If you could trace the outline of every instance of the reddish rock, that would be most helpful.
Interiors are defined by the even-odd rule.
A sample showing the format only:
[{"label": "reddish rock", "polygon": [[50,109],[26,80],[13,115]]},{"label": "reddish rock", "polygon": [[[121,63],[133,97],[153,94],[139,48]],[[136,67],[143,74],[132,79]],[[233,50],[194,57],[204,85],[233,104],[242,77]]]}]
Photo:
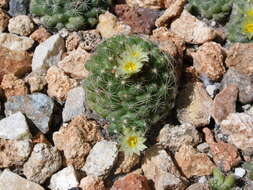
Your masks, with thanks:
[{"label": "reddish rock", "polygon": [[119,20],[128,25],[132,28],[132,32],[135,33],[147,34],[151,34],[152,31],[155,27],[155,21],[158,17],[159,16],[159,12],[154,10],[143,8],[132,8],[127,5],[122,4],[120,5],[116,5],[115,8],[115,12],[116,14],[119,18]]},{"label": "reddish rock", "polygon": [[126,2],[129,6],[134,7],[143,7],[151,9],[159,9],[164,8],[164,0],[140,0],[142,1],[138,0],[126,0]]},{"label": "reddish rock", "polygon": [[253,74],[253,43],[235,43],[229,48],[227,57],[226,61],[226,65],[230,68],[232,68],[237,71],[241,74],[249,76],[252,76]]},{"label": "reddish rock", "polygon": [[44,27],[40,27],[40,28],[33,32],[30,36],[31,40],[32,38],[33,40],[38,42],[41,43],[48,39],[51,35]]},{"label": "reddish rock", "polygon": [[167,8],[161,17],[160,17],[156,20],[155,25],[158,27],[163,26],[168,23],[173,19],[180,15],[183,10],[184,6],[186,2],[186,0],[175,0],[177,1],[173,1],[168,7],[167,5]]},{"label": "reddish rock", "polygon": [[191,54],[193,58],[194,66],[194,67],[200,76],[204,75],[211,79],[211,80],[216,81],[222,78],[223,75],[226,71],[224,66],[225,54],[220,44],[219,44],[215,42],[208,42],[199,47],[199,48],[196,52]]},{"label": "reddish rock", "polygon": [[20,96],[28,94],[28,89],[25,84],[25,82],[21,79],[19,79],[12,74],[5,74],[1,83],[1,87],[4,91],[5,95],[7,99],[11,97],[12,96]]},{"label": "reddish rock", "polygon": [[249,155],[253,154],[253,119],[252,115],[245,113],[230,113],[227,118],[221,122],[221,129],[222,133],[228,135],[228,142],[235,145],[236,147],[240,149],[245,153]]},{"label": "reddish rock", "polygon": [[241,160],[240,156],[236,147],[230,144],[222,142],[215,142],[212,133],[208,128],[204,128],[203,131],[204,132],[206,141],[210,147],[212,155],[213,155],[213,159],[217,166],[221,168],[225,171],[228,171],[232,169],[232,167],[236,166],[239,164]]},{"label": "reddish rock", "polygon": [[13,74],[18,77],[22,77],[22,76],[30,71],[31,71],[31,63],[32,57],[25,51],[17,51],[8,49],[0,46],[0,66],[1,64],[0,71],[0,82],[2,79],[4,74]]},{"label": "reddish rock", "polygon": [[202,21],[199,20],[195,17],[185,10],[184,10],[179,18],[172,22],[171,26],[171,30],[180,37],[184,39],[186,42],[196,44],[201,44],[212,40],[217,36],[217,32],[212,28],[208,26]]},{"label": "reddish rock", "polygon": [[131,174],[131,173],[126,176],[117,180],[113,185],[114,186],[110,189],[113,190],[151,190],[151,188],[150,188],[147,180],[144,176],[136,174]]},{"label": "reddish rock", "polygon": [[87,176],[83,178],[80,182],[80,183],[79,187],[83,190],[106,190],[103,180],[100,179],[96,177],[92,176]]},{"label": "reddish rock", "polygon": [[66,161],[67,165],[72,165],[77,169],[81,169],[83,166],[85,162],[86,158],[90,151],[93,145],[98,141],[102,139],[102,137],[98,129],[98,125],[95,121],[89,120],[86,117],[82,116],[77,116],[66,126],[62,126],[59,131],[54,133],[53,136],[53,140],[57,149],[58,149],[64,152],[64,154]]},{"label": "reddish rock", "polygon": [[[0,32],[2,32],[7,28],[9,21],[10,18],[7,13],[4,12],[6,11],[4,11],[0,8]],[[1,8],[1,0],[0,1],[0,6]]]},{"label": "reddish rock", "polygon": [[238,93],[238,88],[234,85],[228,85],[227,87],[222,90],[219,94],[217,94],[213,102],[212,109],[211,114],[212,112],[212,117],[214,118],[216,123],[219,124],[223,120],[231,113],[237,112],[236,111],[236,104]]},{"label": "reddish rock", "polygon": [[180,95],[177,100],[177,115],[179,120],[182,124],[185,123],[189,123],[196,127],[204,126],[209,124],[211,116],[211,110],[212,100],[210,96],[207,93],[202,83],[198,82],[192,83],[191,81],[190,83],[186,84],[183,89],[178,93],[182,95]]},{"label": "reddish rock", "polygon": [[213,169],[215,166],[209,158],[206,153],[199,153],[191,146],[187,145],[183,145],[175,155],[175,158],[178,165],[181,170],[186,177],[189,178],[193,176],[202,176],[209,175],[211,174]]}]

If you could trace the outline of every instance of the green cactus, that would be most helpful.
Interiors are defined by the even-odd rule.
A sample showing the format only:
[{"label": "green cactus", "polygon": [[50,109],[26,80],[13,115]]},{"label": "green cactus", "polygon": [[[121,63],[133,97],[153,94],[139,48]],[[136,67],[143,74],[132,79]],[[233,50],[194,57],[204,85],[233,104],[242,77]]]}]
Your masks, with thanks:
[{"label": "green cactus", "polygon": [[232,42],[243,42],[241,43],[253,42],[253,0],[237,0],[235,1],[234,2],[233,9],[231,14],[230,19],[226,26],[228,37],[228,39]]},{"label": "green cactus", "polygon": [[219,22],[223,22],[229,15],[232,7],[233,0],[188,0],[189,4],[188,4],[187,8],[192,14],[199,15],[208,19],[212,19]]},{"label": "green cactus", "polygon": [[212,189],[213,190],[231,190],[233,187],[235,183],[235,179],[233,175],[230,175],[225,177],[224,175],[219,168],[214,168],[213,171],[213,179],[212,177],[209,181],[209,184]]},{"label": "green cactus", "polygon": [[30,7],[30,11],[33,15],[40,16],[43,24],[47,27],[52,28],[56,28],[59,30],[64,27],[70,30],[74,30],[90,28],[94,27],[97,23],[99,14],[103,13],[111,4],[110,0],[31,0]]},{"label": "green cactus", "polygon": [[87,103],[90,109],[95,111],[101,116],[110,122],[109,133],[117,136],[128,135],[130,139],[122,138],[122,143],[128,142],[130,148],[135,145],[138,146],[138,139],[141,139],[140,142],[144,142],[142,136],[148,130],[148,126],[156,122],[173,107],[177,89],[175,71],[174,72],[173,60],[170,56],[161,51],[156,45],[137,36],[129,36],[119,35],[106,40],[97,46],[95,53],[85,65],[86,69],[91,73],[85,81],[84,87],[87,94]]},{"label": "green cactus", "polygon": [[243,168],[247,170],[248,172],[249,177],[252,181],[253,179],[253,161],[249,161],[251,162],[246,162],[243,164]]}]

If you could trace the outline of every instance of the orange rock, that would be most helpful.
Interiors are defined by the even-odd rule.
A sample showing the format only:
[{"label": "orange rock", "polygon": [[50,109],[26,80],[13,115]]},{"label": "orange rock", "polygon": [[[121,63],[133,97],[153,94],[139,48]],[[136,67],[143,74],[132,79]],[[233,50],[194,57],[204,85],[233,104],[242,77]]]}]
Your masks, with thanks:
[{"label": "orange rock", "polygon": [[33,32],[30,36],[31,40],[32,38],[33,40],[38,42],[41,43],[48,39],[51,35],[45,28],[41,27],[40,28]]},{"label": "orange rock", "polygon": [[83,190],[106,190],[106,188],[105,188],[103,180],[100,179],[92,176],[87,176],[83,178],[80,183],[79,187]]},{"label": "orange rock", "polygon": [[122,178],[121,178],[114,183],[112,189],[110,190],[151,190],[151,188],[149,187],[147,179],[144,176],[136,174],[131,174],[131,173],[126,176]]},{"label": "orange rock", "polygon": [[31,65],[32,57],[25,51],[19,51],[11,50],[7,48],[0,46],[0,66],[1,64],[0,71],[0,81],[2,80],[3,76],[3,75],[7,74],[11,74],[11,73],[18,77],[22,77],[25,74],[31,71]]}]

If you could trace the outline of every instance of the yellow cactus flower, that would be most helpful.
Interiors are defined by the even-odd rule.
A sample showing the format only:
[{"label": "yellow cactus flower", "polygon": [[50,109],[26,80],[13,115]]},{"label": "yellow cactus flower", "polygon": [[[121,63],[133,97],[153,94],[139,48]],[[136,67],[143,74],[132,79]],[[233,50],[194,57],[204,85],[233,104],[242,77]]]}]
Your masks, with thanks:
[{"label": "yellow cactus flower", "polygon": [[140,71],[143,65],[143,63],[141,61],[134,59],[130,57],[123,57],[123,58],[118,60],[118,64],[119,64],[117,71],[118,69],[119,74],[124,75],[128,75],[128,76],[138,72]]},{"label": "yellow cactus flower", "polygon": [[122,57],[129,57],[136,60],[143,62],[148,61],[148,53],[144,51],[143,50],[139,45],[133,45],[131,46],[127,46],[125,51],[122,55]]},{"label": "yellow cactus flower", "polygon": [[253,35],[253,18],[246,18],[243,23],[242,26],[242,30],[245,35],[250,39],[252,39]]}]

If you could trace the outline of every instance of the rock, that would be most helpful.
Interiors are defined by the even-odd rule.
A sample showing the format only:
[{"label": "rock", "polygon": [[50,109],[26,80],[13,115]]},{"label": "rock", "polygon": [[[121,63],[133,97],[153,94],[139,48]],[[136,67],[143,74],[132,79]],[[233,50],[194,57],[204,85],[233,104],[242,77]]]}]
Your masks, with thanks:
[{"label": "rock", "polygon": [[77,87],[72,89],[68,92],[66,101],[62,114],[63,122],[67,122],[74,118],[75,117],[79,115],[80,115],[84,114],[86,110],[85,105],[85,92],[83,88],[81,87]]},{"label": "rock", "polygon": [[200,49],[196,50],[198,51],[191,54],[192,55],[194,64],[193,65],[199,75],[205,75],[209,78],[214,81],[220,80],[225,72],[226,72],[226,70],[224,66],[225,54],[220,44],[219,44],[215,42],[207,42],[198,48]]},{"label": "rock", "polygon": [[125,155],[124,152],[119,152],[118,160],[116,166],[117,169],[116,170],[114,173],[115,175],[120,174],[128,173],[136,166],[140,163],[140,156],[139,156],[136,154],[129,155]]},{"label": "rock", "polygon": [[28,73],[31,69],[31,61],[32,57],[25,51],[21,51],[11,50],[4,47],[0,46],[0,66],[1,64],[0,71],[0,82],[2,79],[3,75],[12,73],[13,74],[18,77],[22,77],[24,74]]},{"label": "rock", "polygon": [[197,18],[193,16],[185,10],[184,10],[179,18],[172,22],[171,27],[172,32],[173,32],[177,35],[185,40],[186,42],[194,44],[201,44],[212,40],[217,36],[217,32],[212,28],[208,26],[202,21],[198,20]]},{"label": "rock", "polygon": [[32,61],[32,69],[33,71],[38,70],[40,69],[45,71],[50,67],[53,65],[55,65],[60,61],[63,51],[64,53],[64,48],[65,46],[63,38],[58,34],[55,34],[39,45],[35,49]]},{"label": "rock", "polygon": [[131,27],[122,23],[118,21],[116,16],[108,12],[104,13],[106,14],[100,14],[99,17],[99,22],[97,25],[97,29],[100,33],[103,38],[109,38],[115,35],[123,34],[127,34],[126,35],[131,33]]},{"label": "rock", "polygon": [[80,182],[80,186],[79,187],[83,190],[106,190],[104,183],[102,180],[96,177],[92,176],[88,176],[84,177]]},{"label": "rock", "polygon": [[23,15],[19,15],[15,17],[14,17],[9,20],[8,29],[10,33],[18,34],[19,35],[24,36],[28,36],[29,34],[33,32],[34,28],[35,28],[33,23],[29,16]]},{"label": "rock", "polygon": [[240,178],[244,177],[245,173],[246,175],[246,170],[242,168],[235,168],[235,170],[234,174],[236,178]]},{"label": "rock", "polygon": [[102,178],[108,176],[117,159],[118,153],[117,145],[115,142],[111,142],[103,140],[101,141],[96,143],[90,152],[87,158],[84,167],[81,169],[86,172],[87,175],[91,175]]},{"label": "rock", "polygon": [[208,152],[210,148],[208,144],[206,143],[202,143],[200,144],[196,147],[198,151],[204,153],[208,153]]},{"label": "rock", "polygon": [[[0,32],[3,32],[7,27],[9,22],[10,16],[9,18],[8,14],[4,13],[6,12],[0,8],[0,28]],[[0,3],[0,7],[1,7],[1,1]]]},{"label": "rock", "polygon": [[190,145],[194,146],[200,143],[201,139],[199,134],[195,127],[189,124],[184,124],[180,126],[171,126],[170,124],[166,124],[161,130],[158,137],[158,143],[161,144],[168,149],[173,152],[174,152],[178,151],[181,146],[184,145]]},{"label": "rock", "polygon": [[35,182],[41,184],[45,182],[45,180],[58,170],[61,166],[62,164],[62,160],[60,152],[58,152],[56,148],[51,146],[51,145],[43,143],[40,143],[35,145],[31,154],[28,160],[24,165],[23,172],[27,179]]},{"label": "rock", "polygon": [[49,129],[49,125],[53,111],[54,105],[54,103],[52,99],[45,95],[40,93],[34,93],[34,94],[23,96],[16,96],[10,97],[6,103],[5,104],[5,115],[9,116],[10,115],[12,114],[20,111],[25,114],[28,119],[32,121],[39,130],[44,133],[47,133]]},{"label": "rock", "polygon": [[227,54],[226,65],[230,68],[232,68],[241,74],[248,76],[252,76],[253,74],[253,43],[234,43],[229,49]]},{"label": "rock", "polygon": [[98,30],[88,30],[84,31],[80,31],[78,32],[81,37],[81,41],[79,45],[79,47],[87,51],[91,51],[95,50],[96,46],[100,43],[102,39],[100,34],[99,34]]},{"label": "rock", "polygon": [[78,47],[81,40],[81,36],[76,32],[71,33],[67,38],[66,41],[66,48],[68,52],[77,49],[77,47]]},{"label": "rock", "polygon": [[4,91],[6,98],[8,99],[12,96],[20,96],[28,94],[28,89],[25,84],[25,82],[21,79],[19,79],[12,74],[5,74],[1,83],[1,87]]},{"label": "rock", "polygon": [[28,12],[29,6],[29,2],[31,1],[27,0],[10,0],[9,3],[9,9],[8,13],[13,17],[19,15],[26,15]]},{"label": "rock", "polygon": [[98,126],[96,122],[92,120],[88,120],[85,116],[77,116],[71,121],[69,125],[65,126],[62,126],[59,131],[54,133],[53,136],[53,140],[55,145],[59,150],[64,151],[64,155],[66,160],[67,165],[72,165],[77,169],[81,169],[84,165],[86,158],[90,151],[93,145],[98,141],[102,139],[102,137],[98,128]]},{"label": "rock", "polygon": [[177,114],[178,118],[181,123],[189,123],[196,127],[204,126],[209,124],[211,116],[210,114],[211,112],[212,100],[207,93],[204,88],[202,83],[198,82],[191,82],[186,84],[184,88],[179,93],[182,95],[178,97],[177,102]]},{"label": "rock", "polygon": [[219,124],[223,120],[231,113],[237,112],[236,111],[236,104],[238,92],[238,88],[234,85],[229,85],[223,89],[219,94],[217,94],[213,102],[212,109],[211,113],[213,118],[214,118],[216,123]]},{"label": "rock", "polygon": [[146,178],[153,181],[155,186],[155,190],[167,190],[165,189],[181,190],[185,188],[186,186],[186,182],[180,175],[180,174],[171,157],[167,152],[160,147],[156,145],[155,146],[148,148],[145,152],[144,158],[142,166],[142,169]]},{"label": "rock", "polygon": [[44,190],[44,188],[39,185],[28,180],[14,173],[7,169],[5,169],[0,176],[0,189],[5,190],[5,189],[14,190],[34,190]]},{"label": "rock", "polygon": [[41,27],[39,28],[33,32],[30,36],[30,38],[37,42],[41,43],[47,40],[51,35],[44,27]]},{"label": "rock", "polygon": [[251,103],[253,100],[253,74],[252,76],[248,76],[241,74],[233,69],[228,69],[228,70],[225,74],[222,81],[222,88],[224,88],[227,86],[232,84],[238,87],[239,91],[239,101],[244,104]]},{"label": "rock", "polygon": [[214,161],[218,167],[222,168],[223,171],[230,171],[232,167],[233,167],[239,164],[241,160],[240,156],[236,147],[230,144],[222,142],[223,141],[215,142],[215,141],[211,131],[207,128],[204,128],[203,131],[205,135],[206,142],[209,144],[211,151],[213,157],[212,157]]},{"label": "rock", "polygon": [[59,102],[61,103],[65,101],[67,96],[67,94],[69,91],[77,86],[77,82],[73,79],[72,79],[65,74],[64,71],[59,68],[55,66],[53,66],[48,69],[46,77],[46,80],[48,84],[48,88],[47,92],[50,97],[54,98]]},{"label": "rock", "polygon": [[199,153],[191,146],[187,145],[183,145],[179,150],[179,151],[175,153],[175,158],[179,167],[183,173],[187,178],[189,178],[193,176],[200,176],[209,175],[211,174],[213,169],[215,166],[209,158],[206,153]]},{"label": "rock", "polygon": [[183,10],[184,8],[184,6],[186,2],[186,0],[176,0],[168,7],[167,8],[163,14],[155,21],[155,25],[158,27],[160,27],[166,25],[168,22],[169,24],[171,20],[179,16]]},{"label": "rock", "polygon": [[219,90],[220,86],[221,86],[220,83],[213,83],[215,84],[211,84],[206,86],[206,90],[210,97],[212,98],[216,95]]},{"label": "rock", "polygon": [[52,176],[50,180],[50,183],[49,188],[52,190],[65,190],[69,189],[73,187],[77,187],[79,184],[79,182],[76,171],[75,170],[72,165],[67,167],[59,171],[53,175]]},{"label": "rock", "polygon": [[151,190],[150,186],[149,188],[148,180],[144,176],[136,174],[133,173],[132,175],[131,173],[121,178],[114,182],[113,187],[112,186],[111,190],[134,190]]},{"label": "rock", "polygon": [[8,6],[9,0],[0,0],[0,8],[6,8]]},{"label": "rock", "polygon": [[13,114],[8,117],[4,118],[5,119],[0,120],[0,138],[7,139],[14,139],[18,140],[23,139],[27,139],[31,137],[31,132],[30,134],[29,128],[27,124],[25,116],[20,112],[16,112],[18,113]]},{"label": "rock", "polygon": [[25,37],[21,36],[21,37],[14,34],[8,33],[0,33],[0,42],[1,46],[5,47],[11,50],[16,50],[23,51],[28,50],[33,46],[34,42],[33,40],[27,37]]},{"label": "rock", "polygon": [[47,83],[45,77],[46,79],[46,73],[42,72],[44,71],[37,70],[30,73],[30,74],[25,77],[25,83],[26,81],[29,85],[31,94],[32,93],[35,92],[39,92],[43,90]]},{"label": "rock", "polygon": [[32,145],[30,141],[28,140],[10,140],[0,139],[0,150],[1,148],[0,157],[0,168],[12,167],[13,166],[18,167],[23,165],[24,163],[28,158],[32,150]]},{"label": "rock", "polygon": [[230,113],[226,119],[221,122],[221,132],[224,134],[228,135],[228,142],[235,145],[238,149],[240,149],[245,153],[249,155],[253,154],[253,119],[252,115],[245,113]]},{"label": "rock", "polygon": [[58,63],[59,68],[61,68],[64,72],[68,74],[73,78],[78,79],[82,79],[87,78],[87,77],[89,73],[85,68],[85,64],[88,59],[89,59],[90,55],[89,53],[88,53],[84,50],[80,48],[77,48],[79,49],[69,52],[69,53],[65,58]]},{"label": "rock", "polygon": [[187,188],[186,190],[211,190],[208,185],[209,184],[207,184],[196,183],[192,185]]},{"label": "rock", "polygon": [[157,9],[164,8],[164,0],[141,0],[143,1],[135,0],[126,0],[126,2],[129,6],[134,7],[143,7],[153,9]]},{"label": "rock", "polygon": [[159,11],[143,8],[132,8],[127,5],[123,4],[121,4],[115,6],[115,13],[117,17],[118,15],[119,20],[128,25],[131,27],[133,33],[150,34],[152,33],[152,31],[155,27],[155,20],[159,17],[160,13]]}]

